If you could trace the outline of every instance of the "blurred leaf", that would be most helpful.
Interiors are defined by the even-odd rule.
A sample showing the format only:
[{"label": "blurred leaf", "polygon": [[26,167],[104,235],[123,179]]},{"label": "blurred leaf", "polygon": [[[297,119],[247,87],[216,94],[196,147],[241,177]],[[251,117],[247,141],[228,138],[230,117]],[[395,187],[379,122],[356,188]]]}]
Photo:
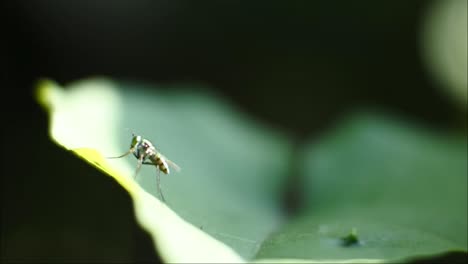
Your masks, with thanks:
[{"label": "blurred leaf", "polygon": [[[422,130],[391,120],[376,116],[361,115],[349,121],[323,140],[309,145],[304,152],[304,162],[306,209],[304,214],[287,225],[264,243],[257,257],[292,257],[308,259],[328,259],[373,258],[391,261],[442,253],[448,251],[467,250],[467,161],[466,140],[454,137],[448,138],[436,135],[430,135]],[[355,243],[349,244],[343,243],[343,239],[355,239]]]},{"label": "blurred leaf", "polygon": [[468,35],[467,14],[468,2],[465,0],[438,0],[432,2],[425,16],[422,31],[422,44],[425,57],[429,69],[434,76],[439,82],[444,91],[448,92],[466,112],[468,104],[467,98],[468,96],[468,62],[467,41]]},{"label": "blurred leaf", "polygon": [[[51,136],[55,141],[113,177],[128,191],[133,199],[137,220],[152,236],[159,253],[166,262],[240,262],[254,259],[258,262],[373,263],[434,255],[450,251],[467,251],[467,198],[466,140],[429,134],[420,129],[379,117],[359,116],[349,121],[330,135],[305,147],[301,168],[305,178],[302,187],[306,196],[304,209],[299,217],[285,220],[281,207],[282,186],[289,171],[287,161],[291,160],[291,145],[287,139],[273,130],[261,127],[233,109],[225,102],[199,87],[175,87],[169,92],[135,83],[117,83],[104,79],[90,79],[69,85],[64,89],[50,81],[44,81],[38,88],[38,100],[51,112]],[[182,167],[182,172],[162,176],[162,187],[168,204],[161,203],[157,198],[155,166],[144,166],[136,180],[132,179],[136,164],[135,157],[108,160],[102,156],[117,156],[129,150],[131,134],[126,128],[152,141],[162,153]]]}]

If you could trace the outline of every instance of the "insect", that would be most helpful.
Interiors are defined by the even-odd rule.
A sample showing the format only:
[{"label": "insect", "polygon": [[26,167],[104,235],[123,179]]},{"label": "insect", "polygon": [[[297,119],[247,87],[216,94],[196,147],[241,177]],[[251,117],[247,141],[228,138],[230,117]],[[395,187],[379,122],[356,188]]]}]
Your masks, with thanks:
[{"label": "insect", "polygon": [[138,162],[134,177],[135,179],[139,172],[142,165],[152,165],[156,166],[157,170],[157,185],[158,191],[162,199],[165,203],[165,199],[161,189],[160,180],[160,174],[161,170],[164,174],[169,174],[170,172],[169,166],[173,168],[177,171],[180,171],[180,167],[176,164],[168,159],[159,152],[150,141],[132,133],[132,139],[129,151],[119,156],[115,157],[108,157],[108,159],[112,159],[121,158],[126,156],[132,154],[137,158]]}]

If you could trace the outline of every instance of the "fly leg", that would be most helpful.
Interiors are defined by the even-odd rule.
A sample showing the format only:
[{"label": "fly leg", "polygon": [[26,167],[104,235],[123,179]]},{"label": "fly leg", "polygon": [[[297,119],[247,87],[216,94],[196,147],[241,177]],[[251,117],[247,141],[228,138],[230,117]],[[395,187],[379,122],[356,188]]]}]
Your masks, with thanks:
[{"label": "fly leg", "polygon": [[140,170],[143,163],[143,159],[144,157],[142,154],[138,160],[137,167],[134,175],[134,179],[136,179],[136,177]]},{"label": "fly leg", "polygon": [[130,149],[129,151],[119,156],[115,157],[105,157],[108,159],[116,159],[124,157],[130,154],[134,151],[134,149]]},{"label": "fly leg", "polygon": [[160,179],[160,172],[159,168],[156,169],[158,170],[157,177],[157,185],[158,191],[160,194],[163,202],[165,202],[165,199],[161,188]]},{"label": "fly leg", "polygon": [[156,166],[157,172],[157,188],[163,202],[165,202],[165,199],[161,188],[160,173],[161,172],[159,168],[155,163],[148,161],[142,161],[140,164],[141,167],[141,164],[150,165]]}]

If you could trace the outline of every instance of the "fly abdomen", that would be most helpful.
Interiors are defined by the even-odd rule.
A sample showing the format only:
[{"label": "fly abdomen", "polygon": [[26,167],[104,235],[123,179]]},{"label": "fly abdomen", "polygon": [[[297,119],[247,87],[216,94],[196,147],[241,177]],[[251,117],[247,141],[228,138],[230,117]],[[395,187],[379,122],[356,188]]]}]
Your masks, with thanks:
[{"label": "fly abdomen", "polygon": [[159,153],[156,153],[153,158],[154,159],[153,162],[158,166],[159,170],[163,172],[165,174],[169,174],[169,169],[167,164],[164,159],[164,158],[161,157]]},{"label": "fly abdomen", "polygon": [[169,172],[168,167],[163,164],[161,164],[160,166],[159,164],[159,168],[163,173],[168,174]]}]

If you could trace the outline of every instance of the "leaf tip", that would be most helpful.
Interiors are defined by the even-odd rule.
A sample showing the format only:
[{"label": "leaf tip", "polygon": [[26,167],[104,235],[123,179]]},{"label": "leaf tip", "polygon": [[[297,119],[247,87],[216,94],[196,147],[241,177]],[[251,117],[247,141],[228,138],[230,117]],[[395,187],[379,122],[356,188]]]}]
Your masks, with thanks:
[{"label": "leaf tip", "polygon": [[44,108],[49,109],[52,107],[53,103],[54,93],[55,95],[58,91],[57,87],[59,87],[59,85],[54,81],[50,79],[46,78],[42,78],[37,81],[36,80],[35,91],[35,97],[39,104],[43,106]]}]

